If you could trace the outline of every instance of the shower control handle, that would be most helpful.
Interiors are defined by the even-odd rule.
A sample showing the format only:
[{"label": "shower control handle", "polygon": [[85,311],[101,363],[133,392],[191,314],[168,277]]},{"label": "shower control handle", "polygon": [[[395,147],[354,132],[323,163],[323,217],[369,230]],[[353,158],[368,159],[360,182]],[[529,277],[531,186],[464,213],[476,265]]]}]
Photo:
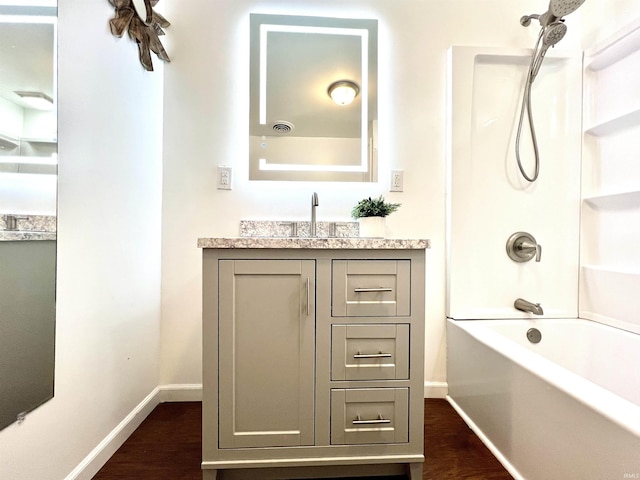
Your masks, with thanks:
[{"label": "shower control handle", "polygon": [[508,255],[512,260],[520,263],[529,261],[535,258],[535,262],[540,262],[541,258],[542,248],[531,234],[524,232],[516,232],[508,238],[506,245],[506,250]]},{"label": "shower control handle", "polygon": [[525,240],[515,247],[524,254],[535,254],[535,261],[540,263],[541,256],[541,252],[542,248],[540,244],[531,243]]}]

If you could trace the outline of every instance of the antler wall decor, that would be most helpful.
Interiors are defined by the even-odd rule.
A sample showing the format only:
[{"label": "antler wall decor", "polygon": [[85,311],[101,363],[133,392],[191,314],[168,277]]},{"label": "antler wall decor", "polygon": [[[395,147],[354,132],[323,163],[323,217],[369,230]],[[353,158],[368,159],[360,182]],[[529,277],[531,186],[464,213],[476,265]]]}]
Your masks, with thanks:
[{"label": "antler wall decor", "polygon": [[[108,0],[115,8],[115,15],[109,22],[111,33],[118,37],[122,37],[125,31],[128,30],[129,37],[137,43],[140,62],[146,70],[153,71],[153,65],[150,52],[153,51],[162,61],[169,62],[171,61],[158,36],[166,34],[163,29],[171,25],[163,16],[152,10],[159,0]],[[144,5],[144,13],[138,10]]]}]

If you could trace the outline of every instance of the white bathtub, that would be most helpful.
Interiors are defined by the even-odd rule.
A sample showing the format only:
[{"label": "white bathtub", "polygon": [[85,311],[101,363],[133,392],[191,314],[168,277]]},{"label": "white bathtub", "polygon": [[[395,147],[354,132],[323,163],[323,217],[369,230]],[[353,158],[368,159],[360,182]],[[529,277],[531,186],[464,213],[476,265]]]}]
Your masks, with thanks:
[{"label": "white bathtub", "polygon": [[[515,478],[531,480],[561,480],[640,479],[640,336],[583,319],[457,320],[448,319],[447,332],[449,401]],[[525,335],[530,328],[537,328],[542,334],[542,341],[537,344],[530,343]]]}]

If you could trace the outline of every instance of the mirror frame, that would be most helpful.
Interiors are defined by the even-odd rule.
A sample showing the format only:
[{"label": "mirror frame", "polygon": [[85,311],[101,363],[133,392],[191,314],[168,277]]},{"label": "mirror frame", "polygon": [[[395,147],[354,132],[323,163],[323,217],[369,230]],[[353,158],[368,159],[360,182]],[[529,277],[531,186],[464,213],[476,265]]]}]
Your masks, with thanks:
[{"label": "mirror frame", "polygon": [[[250,127],[249,180],[304,181],[332,181],[377,182],[377,118],[378,20],[265,14],[251,13],[250,18]],[[314,137],[312,148],[298,147],[303,153],[294,153],[295,144],[311,140],[287,133],[282,134],[276,130],[278,121],[267,117],[267,57],[269,33],[280,33],[353,36],[358,39],[361,58],[359,69],[363,81],[360,90],[360,133],[359,157],[341,165],[327,158],[326,149],[322,137]],[[308,161],[295,163],[266,158],[261,150],[265,148],[267,138],[282,145],[291,157],[301,158],[307,156]],[[273,135],[265,136],[264,132],[273,123]],[[310,161],[310,150],[316,153],[314,161]],[[330,140],[346,141],[343,137]]]}]

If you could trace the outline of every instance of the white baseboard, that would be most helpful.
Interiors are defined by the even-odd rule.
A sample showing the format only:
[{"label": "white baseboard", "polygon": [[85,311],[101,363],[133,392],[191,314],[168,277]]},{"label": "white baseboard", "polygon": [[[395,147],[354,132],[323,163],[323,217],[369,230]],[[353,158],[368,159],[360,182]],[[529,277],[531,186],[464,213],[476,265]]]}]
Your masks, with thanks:
[{"label": "white baseboard", "polygon": [[170,384],[159,386],[160,396],[160,403],[177,402],[183,402],[202,401],[202,384]]},{"label": "white baseboard", "polygon": [[429,382],[425,381],[424,386],[424,398],[431,398],[446,399],[448,392],[448,386],[447,382]]},{"label": "white baseboard", "polygon": [[158,386],[130,412],[83,460],[64,480],[90,480],[139,426],[142,422],[153,410],[160,403],[191,401],[202,401],[202,384],[173,384]]},{"label": "white baseboard", "polygon": [[159,397],[160,388],[156,388],[143,400],[93,449],[71,473],[67,476],[65,480],[90,480],[135,430],[142,422],[160,402]]},{"label": "white baseboard", "polygon": [[[64,480],[90,480],[153,410],[159,403],[194,401],[202,401],[202,384],[170,384],[157,387],[128,414],[83,460]],[[447,382],[424,382],[424,398],[446,398],[448,391]]]}]

